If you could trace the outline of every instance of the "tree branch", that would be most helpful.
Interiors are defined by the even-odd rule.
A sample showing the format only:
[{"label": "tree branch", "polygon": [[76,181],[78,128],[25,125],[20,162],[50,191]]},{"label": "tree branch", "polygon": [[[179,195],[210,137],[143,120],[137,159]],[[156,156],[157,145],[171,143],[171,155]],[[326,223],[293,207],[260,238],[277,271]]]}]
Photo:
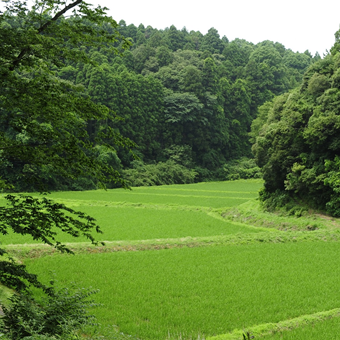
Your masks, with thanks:
[{"label": "tree branch", "polygon": [[61,16],[69,10],[74,7],[81,3],[84,0],[76,0],[76,1],[72,3],[67,6],[62,10],[57,13],[52,19],[48,21],[42,26],[38,29],[38,32],[39,34],[43,32],[48,26],[54,22]]},{"label": "tree branch", "polygon": [[[45,31],[48,26],[49,26],[65,13],[82,2],[84,0],[76,0],[76,1],[70,4],[63,9],[57,13],[56,13],[54,17],[48,21],[38,29],[38,34],[40,34]],[[9,70],[12,71],[18,66],[20,62],[29,51],[30,49],[27,47],[23,49],[12,63],[12,66],[10,66]]]}]

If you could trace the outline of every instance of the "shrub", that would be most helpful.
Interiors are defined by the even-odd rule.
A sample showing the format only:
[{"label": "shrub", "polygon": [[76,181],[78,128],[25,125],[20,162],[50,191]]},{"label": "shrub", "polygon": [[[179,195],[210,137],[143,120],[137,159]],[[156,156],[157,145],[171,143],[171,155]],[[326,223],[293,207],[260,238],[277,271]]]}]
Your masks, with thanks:
[{"label": "shrub", "polygon": [[41,340],[57,338],[60,339],[77,339],[76,332],[87,324],[91,324],[91,320],[95,317],[88,314],[87,308],[96,305],[92,300],[88,300],[89,296],[97,292],[96,290],[91,290],[70,288],[63,288],[56,291],[53,287],[50,291],[49,295],[38,301],[30,293],[18,294],[13,294],[9,299],[10,303],[8,307],[3,306],[4,316],[0,320],[0,332],[4,333],[7,338],[11,340],[28,339],[37,339]]},{"label": "shrub", "polygon": [[262,174],[260,169],[256,164],[254,159],[250,159],[246,157],[244,157],[239,159],[230,161],[224,165],[225,178],[223,179],[230,180],[244,179],[257,178],[261,178]]},{"label": "shrub", "polygon": [[140,186],[169,185],[170,184],[184,184],[193,183],[197,174],[194,170],[189,169],[171,160],[164,162],[160,162],[156,164],[151,164],[147,165],[140,161],[136,161],[132,162],[133,166],[133,169],[123,170],[123,176],[127,183],[133,187]]}]

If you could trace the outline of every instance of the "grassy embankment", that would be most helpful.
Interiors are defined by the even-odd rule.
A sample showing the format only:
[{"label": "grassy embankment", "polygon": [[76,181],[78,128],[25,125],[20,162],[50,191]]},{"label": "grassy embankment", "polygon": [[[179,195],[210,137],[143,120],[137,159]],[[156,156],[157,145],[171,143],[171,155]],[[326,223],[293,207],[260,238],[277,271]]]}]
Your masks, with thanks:
[{"label": "grassy embankment", "polygon": [[338,261],[340,253],[338,220],[313,216],[305,217],[283,217],[262,212],[256,200],[257,192],[262,185],[260,181],[237,181],[229,182],[138,188],[131,191],[115,190],[106,191],[53,193],[52,197],[76,209],[85,211],[97,219],[105,233],[97,238],[106,241],[106,247],[92,247],[83,239],[74,239],[61,235],[60,239],[76,251],[76,256],[54,254],[50,248],[35,244],[28,238],[11,235],[3,239],[9,250],[26,262],[30,270],[39,273],[42,280],[48,281],[50,269],[56,273],[59,281],[66,285],[73,281],[84,288],[90,286],[101,289],[96,300],[104,305],[94,311],[102,325],[101,330],[104,334],[111,333],[112,339],[126,338],[115,331],[136,335],[139,339],[243,339],[242,333],[249,331],[255,338],[274,339],[291,339],[292,334],[297,334],[293,339],[309,339],[316,332],[335,336],[338,332],[335,319],[340,314],[340,271]]}]

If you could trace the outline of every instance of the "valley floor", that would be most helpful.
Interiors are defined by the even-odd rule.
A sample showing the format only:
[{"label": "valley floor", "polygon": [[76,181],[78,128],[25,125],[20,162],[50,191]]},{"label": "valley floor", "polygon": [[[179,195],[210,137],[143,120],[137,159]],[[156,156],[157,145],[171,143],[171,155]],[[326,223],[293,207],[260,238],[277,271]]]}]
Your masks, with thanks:
[{"label": "valley floor", "polygon": [[71,281],[82,287],[92,287],[100,289],[95,299],[102,305],[93,311],[101,325],[98,331],[108,339],[139,339],[143,340],[164,339],[202,339],[219,340],[251,338],[276,339],[331,339],[336,337],[340,329],[340,270],[338,264],[340,253],[340,220],[314,215],[296,217],[275,215],[263,212],[256,197],[263,183],[258,180],[238,181],[135,188],[131,191],[119,190],[51,193],[51,197],[77,210],[83,211],[96,218],[105,233],[95,236],[100,241],[105,241],[105,246],[91,246],[86,239],[59,235],[59,239],[75,251],[76,256],[59,254],[50,247],[35,243],[26,237],[11,235],[3,238],[3,242],[12,254],[26,263],[30,271],[38,273],[41,280],[48,282],[50,276],[49,271],[53,271],[61,285],[69,285]]}]

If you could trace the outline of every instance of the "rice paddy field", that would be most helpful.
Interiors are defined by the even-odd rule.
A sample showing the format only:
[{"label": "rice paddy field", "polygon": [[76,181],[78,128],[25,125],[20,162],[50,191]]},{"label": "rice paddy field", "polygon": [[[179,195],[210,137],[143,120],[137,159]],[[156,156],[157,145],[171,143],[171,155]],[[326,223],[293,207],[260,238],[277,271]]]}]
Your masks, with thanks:
[{"label": "rice paddy field", "polygon": [[106,339],[134,339],[147,340],[184,339],[188,340],[269,339],[339,339],[340,321],[340,220],[318,215],[284,217],[263,212],[256,199],[263,182],[256,180],[241,180],[239,181],[136,188],[130,191],[120,189],[79,192],[55,192],[50,197],[76,210],[83,211],[96,218],[104,233],[96,235],[96,239],[106,242],[105,246],[90,246],[86,239],[59,234],[58,239],[75,251],[76,255],[60,254],[28,238],[11,234],[3,238],[2,243],[45,282],[49,281],[53,271],[62,286],[75,282],[79,287],[92,287],[100,290],[94,299],[102,305],[92,310],[100,324],[97,330]]}]

